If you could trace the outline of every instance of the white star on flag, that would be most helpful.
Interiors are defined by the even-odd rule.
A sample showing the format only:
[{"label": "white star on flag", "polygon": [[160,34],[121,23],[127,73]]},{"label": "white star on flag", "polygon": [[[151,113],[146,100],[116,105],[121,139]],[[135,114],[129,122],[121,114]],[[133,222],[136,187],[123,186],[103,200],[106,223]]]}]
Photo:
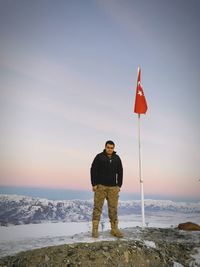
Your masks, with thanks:
[{"label": "white star on flag", "polygon": [[143,95],[142,91],[139,91],[138,89],[138,93],[141,97]]}]

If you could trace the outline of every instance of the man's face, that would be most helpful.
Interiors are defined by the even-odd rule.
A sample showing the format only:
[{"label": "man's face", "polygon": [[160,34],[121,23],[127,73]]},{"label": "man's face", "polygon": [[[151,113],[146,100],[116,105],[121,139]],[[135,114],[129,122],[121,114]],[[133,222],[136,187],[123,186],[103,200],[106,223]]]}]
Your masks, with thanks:
[{"label": "man's face", "polygon": [[114,146],[110,144],[107,144],[105,147],[106,152],[108,155],[112,155],[114,148]]}]

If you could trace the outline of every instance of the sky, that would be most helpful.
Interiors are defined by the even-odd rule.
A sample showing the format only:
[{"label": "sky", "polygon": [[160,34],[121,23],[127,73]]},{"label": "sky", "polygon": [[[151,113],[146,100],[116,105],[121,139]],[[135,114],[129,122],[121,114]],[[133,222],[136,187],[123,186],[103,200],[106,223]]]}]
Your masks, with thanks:
[{"label": "sky", "polygon": [[199,198],[200,194],[200,102],[200,51],[200,0],[169,0],[134,0],[130,1],[110,0],[57,0],[34,0],[0,0],[0,7],[0,160],[0,186],[16,186],[48,188],[53,189],[91,190],[90,175],[91,164],[96,154],[103,151],[106,140],[114,140],[115,150],[122,160],[124,171],[124,177],[121,192],[138,194],[140,190],[138,167],[138,119],[133,110],[136,86],[138,65],[141,67],[141,81],[148,105],[148,111],[141,118],[142,174],[145,194],[185,198]]}]

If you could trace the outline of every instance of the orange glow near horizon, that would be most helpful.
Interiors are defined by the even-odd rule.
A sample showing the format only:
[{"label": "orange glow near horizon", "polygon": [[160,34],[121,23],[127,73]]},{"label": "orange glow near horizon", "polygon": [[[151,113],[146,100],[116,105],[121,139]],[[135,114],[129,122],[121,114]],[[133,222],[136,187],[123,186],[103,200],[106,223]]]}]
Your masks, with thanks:
[{"label": "orange glow near horizon", "polygon": [[[0,185],[5,186],[11,186],[34,187],[56,189],[67,189],[76,190],[91,191],[91,186],[89,172],[84,170],[78,172],[68,171],[63,172],[58,170],[50,171],[33,170],[28,172],[25,169],[17,172],[11,171],[8,172],[4,171],[1,176],[5,178],[1,180]],[[159,179],[147,177],[144,181],[144,193],[148,195],[161,195],[177,197],[199,197],[199,188],[191,185],[187,182],[185,182],[178,180],[174,183],[172,188],[170,179]],[[138,177],[133,178],[129,176],[124,178],[123,185],[120,192],[127,193],[140,193],[140,185]],[[9,177],[15,177],[15,179],[9,179]],[[68,176],[71,179],[67,179]]]}]

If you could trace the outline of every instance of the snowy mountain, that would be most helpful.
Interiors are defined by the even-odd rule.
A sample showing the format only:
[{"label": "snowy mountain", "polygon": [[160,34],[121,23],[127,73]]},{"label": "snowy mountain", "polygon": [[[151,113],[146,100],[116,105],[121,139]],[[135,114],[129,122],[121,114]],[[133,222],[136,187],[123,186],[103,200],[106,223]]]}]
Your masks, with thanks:
[{"label": "snowy mountain", "polygon": [[[91,220],[93,205],[93,200],[51,200],[18,195],[6,195],[0,194],[0,225],[16,224],[20,224],[39,223],[47,221],[56,222],[60,221],[67,222],[72,222],[89,221]],[[154,212],[166,211],[175,213],[179,212],[184,213],[196,213],[200,214],[200,203],[176,202],[168,200],[145,200],[145,210],[146,214]],[[120,201],[118,209],[119,215],[139,214],[141,209],[140,201]],[[102,218],[107,218],[107,204],[105,204],[103,209]]]}]

